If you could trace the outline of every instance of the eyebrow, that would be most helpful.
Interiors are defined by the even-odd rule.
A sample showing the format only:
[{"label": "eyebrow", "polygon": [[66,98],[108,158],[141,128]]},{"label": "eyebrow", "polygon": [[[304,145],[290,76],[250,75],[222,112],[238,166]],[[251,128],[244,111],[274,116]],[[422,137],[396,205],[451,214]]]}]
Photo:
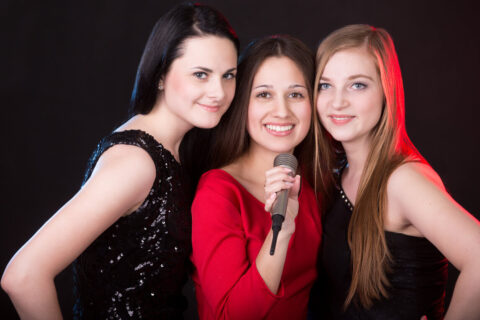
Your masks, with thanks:
[{"label": "eyebrow", "polygon": [[[264,84],[262,85],[260,85],[253,88],[254,89],[262,88],[263,86],[263,88],[272,89],[273,87],[272,85]],[[307,88],[303,85],[297,84],[293,84],[288,87],[289,89],[296,88]]]},{"label": "eyebrow", "polygon": [[[198,70],[198,69],[208,73],[213,73],[213,70],[205,67],[198,66],[190,68],[193,70],[194,69]],[[224,73],[227,73],[235,71],[237,68],[235,67],[230,69],[229,69]]]},{"label": "eyebrow", "polygon": [[[358,78],[366,78],[372,80],[370,81],[374,81],[375,80],[371,77],[363,74],[355,74],[350,76],[346,79],[350,80]],[[323,77],[322,75],[321,80],[328,81],[332,81],[329,78],[325,77]]]}]

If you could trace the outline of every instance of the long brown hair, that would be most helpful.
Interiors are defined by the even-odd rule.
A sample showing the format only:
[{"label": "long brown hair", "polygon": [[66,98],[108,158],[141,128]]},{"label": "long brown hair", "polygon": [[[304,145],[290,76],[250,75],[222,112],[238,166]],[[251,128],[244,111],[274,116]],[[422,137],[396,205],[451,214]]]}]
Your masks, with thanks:
[{"label": "long brown hair", "polygon": [[[315,102],[318,95],[319,82],[326,65],[331,57],[337,52],[351,48],[365,48],[374,61],[381,80],[384,96],[384,103],[381,117],[371,132],[371,147],[362,173],[348,230],[347,238],[351,253],[352,280],[344,305],[345,309],[351,302],[359,303],[366,308],[370,308],[374,301],[387,296],[389,283],[387,276],[391,263],[391,257],[386,243],[384,229],[384,214],[387,202],[386,191],[387,182],[392,172],[405,161],[425,161],[410,141],[405,128],[404,97],[403,83],[397,56],[392,39],[386,30],[365,25],[349,25],[335,31],[322,41],[317,51],[317,72],[315,80]],[[314,156],[323,160],[317,161],[316,170],[333,179],[333,172],[338,169],[338,160],[344,152],[340,144],[331,137],[322,125],[317,115],[314,120],[317,124],[316,138],[319,152]],[[334,189],[331,185],[328,189],[330,198]]]},{"label": "long brown hair", "polygon": [[251,42],[241,55],[237,70],[237,84],[235,96],[230,107],[225,114],[216,128],[207,130],[194,129],[196,137],[186,137],[185,141],[189,141],[189,149],[202,147],[202,151],[196,152],[194,156],[189,156],[185,151],[184,156],[186,162],[193,162],[194,167],[189,174],[195,178],[208,169],[223,167],[233,162],[248,151],[250,144],[250,137],[247,131],[247,114],[253,80],[259,68],[266,59],[272,57],[286,57],[292,60],[303,74],[312,110],[312,118],[309,131],[305,139],[296,147],[294,152],[298,159],[305,177],[313,187],[314,185],[314,155],[315,141],[313,123],[314,114],[313,93],[313,84],[315,73],[315,58],[313,52],[301,41],[291,36],[285,35],[275,35]]}]

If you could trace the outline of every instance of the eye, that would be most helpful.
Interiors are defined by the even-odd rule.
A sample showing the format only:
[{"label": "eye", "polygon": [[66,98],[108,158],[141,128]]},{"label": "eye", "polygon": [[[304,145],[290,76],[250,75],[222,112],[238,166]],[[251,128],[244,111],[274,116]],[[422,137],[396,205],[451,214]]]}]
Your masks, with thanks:
[{"label": "eye", "polygon": [[270,98],[271,96],[271,94],[269,92],[263,91],[256,94],[257,99],[258,98]]},{"label": "eye", "polygon": [[326,90],[330,88],[331,86],[330,84],[323,82],[325,83],[319,83],[318,89],[319,91],[322,90]]},{"label": "eye", "polygon": [[234,73],[230,72],[229,72],[225,74],[224,73],[223,78],[228,80],[233,79],[237,76]]},{"label": "eye", "polygon": [[367,86],[366,84],[358,82],[352,84],[352,88],[358,90],[366,88]]},{"label": "eye", "polygon": [[293,92],[289,94],[289,97],[293,98],[298,99],[304,98],[304,95],[302,93],[298,92]]},{"label": "eye", "polygon": [[195,72],[194,71],[193,76],[199,79],[206,79],[207,77],[207,73],[202,71],[197,71],[199,72]]}]

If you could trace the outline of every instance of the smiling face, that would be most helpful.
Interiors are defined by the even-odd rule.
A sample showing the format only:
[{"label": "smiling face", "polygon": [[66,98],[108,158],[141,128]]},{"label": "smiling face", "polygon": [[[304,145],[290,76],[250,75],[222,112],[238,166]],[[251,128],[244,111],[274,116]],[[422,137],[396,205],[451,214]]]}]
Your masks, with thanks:
[{"label": "smiling face", "polygon": [[320,79],[317,100],[317,110],[322,124],[335,140],[340,141],[344,145],[350,143],[370,143],[370,133],[378,122],[382,112],[384,96],[379,74],[373,58],[365,48],[352,48],[340,51],[334,54],[327,63]]},{"label": "smiling face", "polygon": [[291,152],[306,136],[310,126],[311,116],[311,106],[304,76],[295,63],[287,57],[269,57],[261,64],[253,80],[248,109],[247,129],[251,139],[250,150],[259,148],[274,153],[284,153]]},{"label": "smiling face", "polygon": [[205,128],[211,128],[217,125],[221,117],[228,108],[233,98],[235,90],[235,77],[237,61],[237,52],[233,43],[229,39],[216,36],[207,36],[203,37],[195,37],[186,39],[181,46],[181,56],[173,61],[164,79],[159,82],[163,87],[160,98],[160,105],[184,122],[186,126]]}]

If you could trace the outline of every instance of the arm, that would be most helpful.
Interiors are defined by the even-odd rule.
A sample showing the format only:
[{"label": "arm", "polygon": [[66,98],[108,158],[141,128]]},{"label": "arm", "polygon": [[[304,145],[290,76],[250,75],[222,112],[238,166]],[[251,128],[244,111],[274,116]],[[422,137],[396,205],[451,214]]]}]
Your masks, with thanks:
[{"label": "arm", "polygon": [[147,196],[155,178],[155,166],[147,153],[138,147],[119,145],[108,149],[100,158],[90,178],[80,191],[40,228],[32,238],[16,253],[7,266],[1,281],[2,288],[8,293],[21,319],[62,319],[54,283],[54,277],[66,267],[92,243],[97,237],[120,217],[133,211]]},{"label": "arm", "polygon": [[[260,239],[263,243],[256,257],[249,256],[248,246],[241,214],[242,200],[226,194],[218,189],[231,187],[221,181],[206,181],[202,184],[197,193],[192,208],[192,237],[193,247],[192,260],[196,268],[196,277],[197,289],[202,292],[209,308],[217,319],[261,319],[265,317],[273,306],[283,295],[283,290],[280,281],[289,241],[294,228],[286,228],[279,235],[275,256],[269,256],[269,249],[271,241],[271,231],[265,239]],[[266,220],[256,220],[259,224],[268,223],[270,217],[265,212]],[[275,287],[275,291],[270,288]]]},{"label": "arm", "polygon": [[409,222],[417,230],[439,249],[460,272],[459,278],[456,283],[450,306],[444,319],[477,319],[480,315],[480,264],[480,226],[479,222],[454,201],[445,191],[440,179],[429,166],[416,163],[408,163],[396,169],[389,180],[388,187],[389,211],[391,207]]}]

